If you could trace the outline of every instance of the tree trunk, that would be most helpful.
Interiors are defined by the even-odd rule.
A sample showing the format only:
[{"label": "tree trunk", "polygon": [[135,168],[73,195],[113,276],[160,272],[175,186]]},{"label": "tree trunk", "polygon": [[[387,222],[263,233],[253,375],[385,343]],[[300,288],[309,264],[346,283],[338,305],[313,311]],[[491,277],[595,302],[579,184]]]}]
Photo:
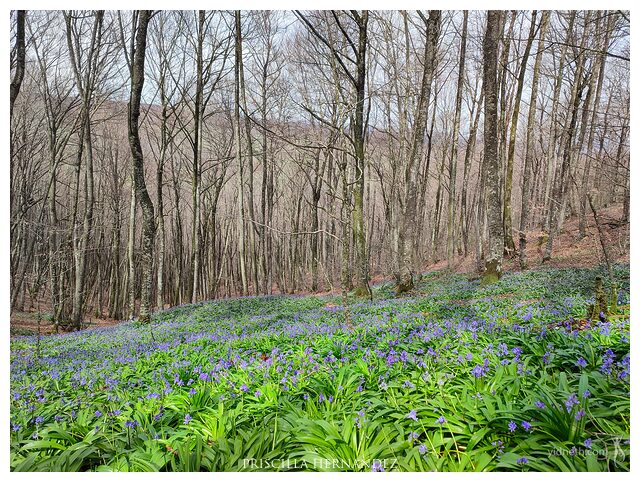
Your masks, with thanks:
[{"label": "tree trunk", "polygon": [[131,148],[134,180],[136,195],[141,207],[143,220],[142,231],[142,282],[140,312],[139,320],[143,323],[150,323],[150,311],[152,304],[151,300],[153,277],[153,254],[155,231],[154,207],[147,190],[144,175],[144,166],[142,148],[140,143],[139,128],[140,104],[144,81],[144,70],[148,24],[152,14],[151,11],[141,10],[138,14],[138,24],[135,30],[135,47],[131,55],[132,61],[131,84],[131,91],[129,103],[128,130],[129,143]]},{"label": "tree trunk", "polygon": [[528,115],[526,138],[525,155],[525,163],[523,177],[519,230],[519,257],[520,267],[524,270],[528,268],[526,252],[526,231],[529,219],[529,213],[530,185],[533,174],[532,170],[535,146],[534,130],[535,126],[538,90],[540,67],[544,50],[544,41],[549,20],[549,11],[543,11],[540,26],[540,32],[538,42],[538,49],[535,59],[534,64]]},{"label": "tree trunk", "polygon": [[496,77],[497,69],[498,45],[500,34],[501,15],[500,11],[488,11],[486,31],[483,46],[483,79],[485,115],[484,128],[485,162],[487,189],[487,214],[489,229],[489,250],[481,283],[486,284],[495,282],[501,277],[504,236],[499,193],[499,170],[497,136],[497,81]]},{"label": "tree trunk", "polygon": [[519,117],[521,100],[528,60],[535,33],[535,24],[537,12],[534,10],[532,14],[530,30],[525,49],[520,66],[517,87],[512,116],[509,137],[508,151],[504,190],[503,214],[504,228],[504,248],[505,252],[509,257],[515,250],[515,245],[513,240],[512,205],[513,167],[514,162],[517,128]]},{"label": "tree trunk", "polygon": [[455,242],[455,232],[454,227],[456,196],[457,155],[458,151],[460,123],[463,90],[465,77],[465,67],[466,45],[468,22],[468,12],[466,9],[464,12],[460,51],[457,87],[456,91],[455,112],[454,116],[453,137],[449,170],[449,187],[448,210],[447,235],[447,256],[448,268],[452,270]]}]

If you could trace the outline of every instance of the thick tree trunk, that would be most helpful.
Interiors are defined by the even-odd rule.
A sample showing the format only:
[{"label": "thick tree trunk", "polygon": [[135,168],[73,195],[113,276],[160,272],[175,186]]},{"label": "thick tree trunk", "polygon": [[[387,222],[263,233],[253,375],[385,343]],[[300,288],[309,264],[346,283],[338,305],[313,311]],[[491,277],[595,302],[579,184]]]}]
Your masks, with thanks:
[{"label": "thick tree trunk", "polygon": [[422,154],[429,110],[429,101],[434,73],[434,69],[437,45],[440,29],[441,11],[429,11],[429,16],[426,22],[427,33],[422,76],[412,140],[406,160],[404,174],[404,193],[400,216],[398,238],[398,269],[396,290],[398,294],[410,291],[414,285],[415,260],[413,256],[414,240],[416,235],[418,188],[418,175],[420,168],[420,158]]},{"label": "thick tree trunk", "polygon": [[141,299],[139,320],[144,323],[150,322],[151,299],[153,278],[153,255],[155,232],[155,226],[154,207],[147,190],[144,175],[144,162],[139,133],[139,123],[141,96],[144,83],[144,70],[148,24],[151,17],[151,11],[141,10],[138,14],[138,23],[135,33],[135,49],[131,54],[132,61],[131,92],[129,103],[128,130],[129,141],[131,149],[135,189],[137,198],[141,207],[143,220],[142,229],[142,276]]},{"label": "thick tree trunk", "polygon": [[501,277],[502,271],[503,241],[504,237],[499,191],[499,171],[497,136],[497,81],[496,76],[497,68],[498,46],[500,35],[501,13],[497,11],[488,11],[486,31],[483,46],[483,80],[485,113],[484,128],[485,162],[487,189],[487,214],[489,229],[489,249],[482,280],[483,284],[492,283],[496,281]]},{"label": "thick tree trunk", "polygon": [[16,13],[16,42],[15,46],[16,52],[16,63],[13,77],[10,84],[10,120],[13,116],[13,110],[15,102],[19,93],[24,76],[25,70],[26,49],[25,42],[25,24],[26,10],[18,10]]}]

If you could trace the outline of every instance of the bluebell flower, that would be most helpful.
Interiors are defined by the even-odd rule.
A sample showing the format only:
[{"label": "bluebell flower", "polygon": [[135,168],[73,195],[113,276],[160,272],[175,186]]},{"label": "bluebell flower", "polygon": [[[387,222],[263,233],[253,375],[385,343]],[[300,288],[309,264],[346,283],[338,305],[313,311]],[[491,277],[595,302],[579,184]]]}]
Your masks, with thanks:
[{"label": "bluebell flower", "polygon": [[527,421],[523,421],[521,424],[522,428],[526,431],[529,432],[532,428],[532,424]]},{"label": "bluebell flower", "polygon": [[416,421],[418,421],[417,413],[416,410],[412,410],[407,414],[406,418]]},{"label": "bluebell flower", "polygon": [[517,460],[517,464],[522,465],[526,464],[528,463],[528,459],[526,457],[522,457]]},{"label": "bluebell flower", "polygon": [[186,414],[184,418],[183,424],[187,425],[188,424],[192,421],[192,418],[190,414]]},{"label": "bluebell flower", "polygon": [[587,361],[582,357],[581,357],[576,361],[576,365],[582,368],[585,368],[587,365]]},{"label": "bluebell flower", "polygon": [[379,460],[375,460],[372,464],[371,469],[372,472],[384,472],[384,468]]},{"label": "bluebell flower", "polygon": [[517,425],[513,420],[509,422],[508,427],[510,432],[515,432],[516,428],[517,430]]},{"label": "bluebell flower", "polygon": [[546,406],[544,402],[540,401],[537,401],[533,403],[537,408],[542,409],[546,408]]},{"label": "bluebell flower", "polygon": [[440,416],[435,422],[441,425],[445,424],[447,422],[444,416]]},{"label": "bluebell flower", "polygon": [[573,394],[569,396],[569,398],[565,401],[565,405],[568,411],[570,411],[574,406],[579,404],[579,400],[575,394]]},{"label": "bluebell flower", "polygon": [[590,449],[592,445],[592,440],[591,438],[587,438],[584,442],[585,447],[588,449]]},{"label": "bluebell flower", "polygon": [[425,444],[422,444],[418,446],[418,450],[421,455],[423,455],[427,452],[427,448]]}]

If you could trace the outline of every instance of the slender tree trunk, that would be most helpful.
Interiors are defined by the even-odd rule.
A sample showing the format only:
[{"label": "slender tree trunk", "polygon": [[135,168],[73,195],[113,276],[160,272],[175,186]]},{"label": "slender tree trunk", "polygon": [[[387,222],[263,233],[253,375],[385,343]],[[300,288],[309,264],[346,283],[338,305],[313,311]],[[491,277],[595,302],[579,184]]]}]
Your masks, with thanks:
[{"label": "slender tree trunk", "polygon": [[136,310],[135,302],[136,298],[135,275],[135,230],[136,208],[137,207],[135,185],[132,181],[132,186],[130,206],[128,232],[127,253],[128,274],[126,286],[127,286],[128,300],[128,318],[131,319],[135,318]]},{"label": "slender tree trunk", "polygon": [[528,60],[535,33],[535,28],[537,12],[534,10],[532,14],[530,30],[525,49],[520,66],[517,87],[512,116],[510,129],[504,191],[503,213],[504,231],[504,246],[505,254],[510,256],[515,250],[515,245],[513,239],[512,202],[513,170],[517,129],[519,117],[521,100]]},{"label": "slender tree trunk", "polygon": [[[529,219],[530,186],[533,175],[533,162],[535,147],[535,136],[534,132],[536,117],[537,102],[540,67],[544,50],[544,41],[549,21],[549,12],[545,10],[542,14],[538,44],[538,50],[535,57],[528,115],[525,152],[525,163],[523,177],[519,229],[519,257],[520,267],[524,270],[528,268],[526,249],[526,231]],[[532,19],[532,25],[535,23]]]},{"label": "slender tree trunk", "polygon": [[447,255],[448,269],[452,269],[455,244],[455,229],[454,222],[455,218],[456,188],[457,159],[459,139],[460,122],[462,102],[462,98],[465,76],[465,67],[466,45],[468,22],[468,11],[463,11],[463,23],[460,47],[460,54],[456,95],[452,145],[449,169],[449,187],[448,210],[447,235]]},{"label": "slender tree trunk", "polygon": [[241,148],[240,107],[240,65],[242,54],[242,39],[240,15],[240,11],[238,9],[235,13],[235,91],[235,154],[238,165],[238,195],[237,202],[238,214],[237,219],[239,260],[242,291],[243,296],[248,295],[248,283],[245,248],[245,224],[244,201],[244,181],[243,162]]}]

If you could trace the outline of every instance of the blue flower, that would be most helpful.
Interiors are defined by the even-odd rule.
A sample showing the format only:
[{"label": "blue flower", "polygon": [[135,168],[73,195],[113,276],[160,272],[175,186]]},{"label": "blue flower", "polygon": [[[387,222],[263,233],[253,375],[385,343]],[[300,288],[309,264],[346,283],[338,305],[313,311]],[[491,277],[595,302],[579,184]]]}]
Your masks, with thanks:
[{"label": "blue flower", "polygon": [[254,394],[254,395],[256,398],[260,398],[262,396],[262,392],[260,390],[256,390]]},{"label": "blue flower", "polygon": [[580,366],[578,367],[585,368],[587,365],[587,361],[582,357],[581,357],[576,361],[576,365]]},{"label": "blue flower", "polygon": [[591,438],[587,438],[584,442],[585,447],[588,449],[590,449],[592,445],[592,440]]},{"label": "blue flower", "polygon": [[135,428],[138,424],[138,422],[133,420],[127,420],[125,423],[125,427],[128,428]]},{"label": "blue flower", "polygon": [[183,424],[187,425],[188,424],[192,421],[192,418],[190,414],[186,414],[184,418]]},{"label": "blue flower", "polygon": [[39,416],[35,418],[35,424],[38,425],[42,424],[44,422],[44,418],[41,416]]},{"label": "blue flower", "polygon": [[585,415],[586,413],[584,409],[580,409],[576,414],[575,416],[575,420],[578,421],[582,419]]},{"label": "blue flower", "polygon": [[510,432],[515,432],[516,428],[517,430],[517,425],[513,420],[509,422],[508,427]]},{"label": "blue flower", "polygon": [[522,457],[517,460],[517,464],[522,465],[527,464],[529,462],[527,458],[526,457]]},{"label": "blue flower", "polygon": [[565,405],[568,411],[570,411],[574,406],[579,404],[579,400],[575,394],[573,394],[565,401]]},{"label": "blue flower", "polygon": [[540,401],[537,401],[533,403],[537,408],[542,409],[546,408],[546,406],[544,402]]},{"label": "blue flower", "polygon": [[94,414],[95,417],[100,417],[104,414],[99,410],[96,410]]},{"label": "blue flower", "polygon": [[411,419],[415,421],[418,421],[418,419],[416,410],[412,410],[407,414],[406,418]]},{"label": "blue flower", "polygon": [[435,422],[441,425],[445,424],[447,422],[444,416],[440,416]]},{"label": "blue flower", "polygon": [[418,446],[418,450],[421,455],[423,455],[427,452],[427,448],[425,444],[422,444]]},{"label": "blue flower", "polygon": [[375,460],[372,464],[371,469],[372,472],[384,472],[384,468],[379,460]]},{"label": "blue flower", "polygon": [[585,390],[583,393],[582,397],[585,398],[587,398],[591,396],[591,392],[589,390]]},{"label": "blue flower", "polygon": [[532,424],[527,421],[523,421],[521,424],[522,428],[526,431],[529,432],[532,428]]}]

